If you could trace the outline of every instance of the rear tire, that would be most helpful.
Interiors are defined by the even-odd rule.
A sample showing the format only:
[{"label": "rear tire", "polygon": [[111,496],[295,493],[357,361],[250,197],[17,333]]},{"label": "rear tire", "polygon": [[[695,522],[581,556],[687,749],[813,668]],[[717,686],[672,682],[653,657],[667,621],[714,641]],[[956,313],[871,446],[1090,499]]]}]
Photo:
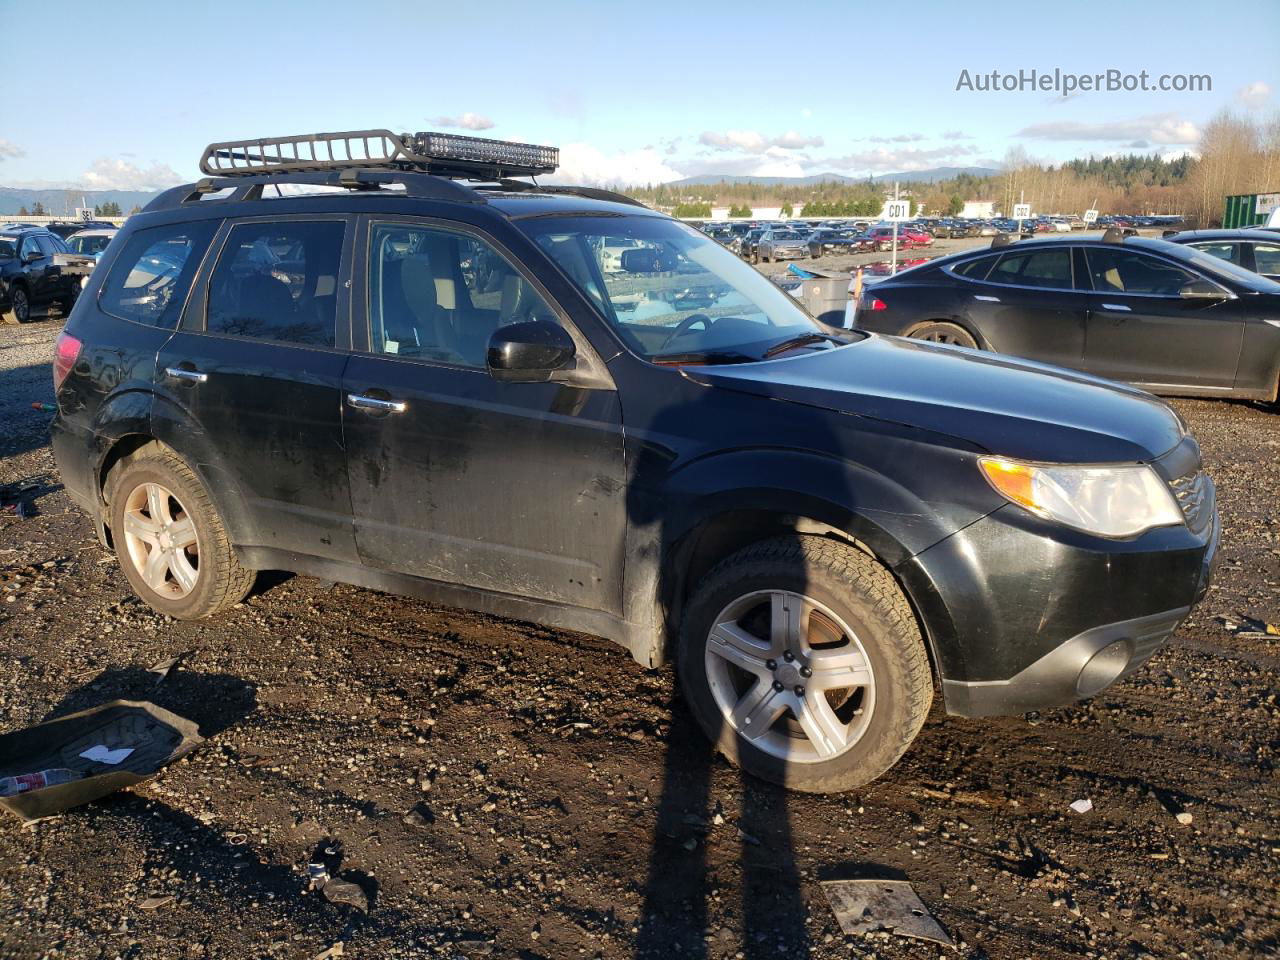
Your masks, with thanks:
[{"label": "rear tire", "polygon": [[921,324],[907,332],[906,336],[913,339],[919,339],[931,342],[960,346],[978,350],[977,340],[966,330],[957,324],[943,321],[932,321]]},{"label": "rear tire", "polygon": [[157,611],[182,620],[201,619],[241,602],[252,587],[257,574],[240,566],[223,523],[202,482],[182,459],[166,448],[152,445],[115,465],[107,483],[110,523],[114,544],[123,572],[140,598]]},{"label": "rear tire", "polygon": [[875,780],[900,758],[920,730],[932,702],[932,678],[922,637],[909,604],[887,569],[846,543],[815,536],[795,536],[764,541],[739,551],[712,570],[697,588],[683,621],[678,654],[678,670],[682,691],[701,727],[724,757],[755,776],[800,791],[821,793],[848,790]]}]

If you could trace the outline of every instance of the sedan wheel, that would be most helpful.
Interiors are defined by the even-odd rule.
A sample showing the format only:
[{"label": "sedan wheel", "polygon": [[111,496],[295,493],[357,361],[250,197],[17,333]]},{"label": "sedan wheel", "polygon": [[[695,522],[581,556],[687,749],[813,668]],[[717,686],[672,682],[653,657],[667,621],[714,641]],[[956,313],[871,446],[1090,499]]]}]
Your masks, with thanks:
[{"label": "sedan wheel", "polygon": [[945,322],[933,322],[920,325],[907,333],[908,338],[924,340],[930,342],[959,346],[974,349],[978,347],[976,340],[968,331],[958,325]]}]

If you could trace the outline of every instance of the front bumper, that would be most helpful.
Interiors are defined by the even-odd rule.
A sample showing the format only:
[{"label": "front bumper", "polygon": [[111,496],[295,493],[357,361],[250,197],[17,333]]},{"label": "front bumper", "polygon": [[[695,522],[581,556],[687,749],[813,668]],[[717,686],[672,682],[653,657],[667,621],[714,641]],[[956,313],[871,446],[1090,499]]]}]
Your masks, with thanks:
[{"label": "front bumper", "polygon": [[1095,695],[1142,666],[1158,649],[1205,594],[1216,569],[1221,528],[1216,514],[1199,534],[1185,526],[1157,528],[1129,541],[1111,541],[1065,529],[1008,504],[896,568],[918,609],[935,656],[948,713],[966,716],[1012,714],[1058,706]]}]

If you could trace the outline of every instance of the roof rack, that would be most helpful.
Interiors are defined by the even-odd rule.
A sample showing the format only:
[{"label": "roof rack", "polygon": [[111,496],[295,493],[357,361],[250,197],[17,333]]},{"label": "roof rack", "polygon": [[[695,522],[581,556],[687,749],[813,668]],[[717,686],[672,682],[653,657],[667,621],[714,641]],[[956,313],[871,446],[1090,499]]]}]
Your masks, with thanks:
[{"label": "roof rack", "polygon": [[200,160],[200,170],[208,176],[236,177],[269,174],[379,168],[409,170],[457,179],[499,180],[515,176],[535,176],[554,172],[559,162],[559,148],[434,132],[395,134],[385,128],[216,142],[207,146]]}]

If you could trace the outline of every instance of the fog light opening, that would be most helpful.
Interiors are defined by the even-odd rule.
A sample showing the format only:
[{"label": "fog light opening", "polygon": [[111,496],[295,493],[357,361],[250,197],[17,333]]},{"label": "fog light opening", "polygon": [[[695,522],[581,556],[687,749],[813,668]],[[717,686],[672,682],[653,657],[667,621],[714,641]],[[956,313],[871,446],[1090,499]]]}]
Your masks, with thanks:
[{"label": "fog light opening", "polygon": [[1077,694],[1082,698],[1092,697],[1106,688],[1118,679],[1128,667],[1133,655],[1133,642],[1127,638],[1115,641],[1097,651],[1086,663],[1078,676],[1076,684]]}]

